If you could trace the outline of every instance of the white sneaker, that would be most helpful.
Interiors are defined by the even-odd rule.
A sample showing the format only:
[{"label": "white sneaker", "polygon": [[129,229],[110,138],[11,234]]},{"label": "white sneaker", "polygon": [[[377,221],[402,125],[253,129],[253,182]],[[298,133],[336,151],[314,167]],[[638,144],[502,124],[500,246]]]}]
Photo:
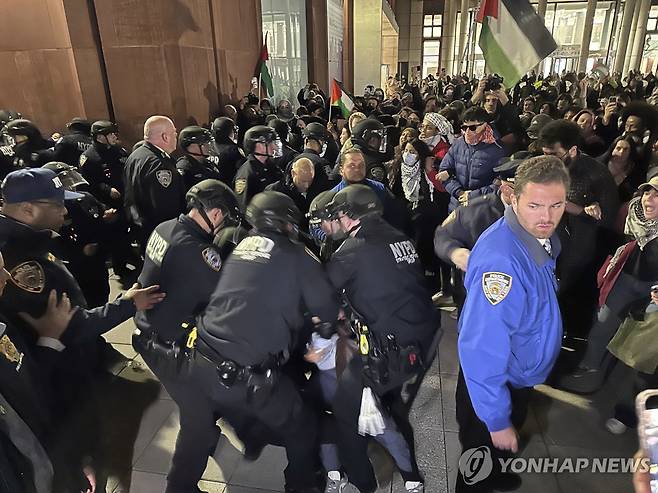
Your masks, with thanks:
[{"label": "white sneaker", "polygon": [[627,426],[616,418],[609,418],[605,424],[605,428],[611,433],[617,435],[621,435],[627,430]]},{"label": "white sneaker", "polygon": [[346,476],[341,474],[339,471],[329,471],[327,474],[327,482],[325,488],[325,493],[341,493],[349,482]]},{"label": "white sneaker", "polygon": [[424,493],[424,484],[420,482],[405,481],[405,490],[410,493]]}]

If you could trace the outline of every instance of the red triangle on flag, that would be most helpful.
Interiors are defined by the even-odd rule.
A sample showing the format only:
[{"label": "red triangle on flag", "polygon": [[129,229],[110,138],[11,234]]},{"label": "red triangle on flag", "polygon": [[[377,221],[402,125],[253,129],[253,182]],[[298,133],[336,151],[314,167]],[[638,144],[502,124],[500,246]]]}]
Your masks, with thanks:
[{"label": "red triangle on flag", "polygon": [[499,4],[500,0],[482,0],[477,14],[476,21],[482,23],[485,17],[489,17],[498,18],[499,8]]},{"label": "red triangle on flag", "polygon": [[260,59],[263,63],[269,59],[269,55],[267,45],[267,32],[265,38],[261,51]]}]

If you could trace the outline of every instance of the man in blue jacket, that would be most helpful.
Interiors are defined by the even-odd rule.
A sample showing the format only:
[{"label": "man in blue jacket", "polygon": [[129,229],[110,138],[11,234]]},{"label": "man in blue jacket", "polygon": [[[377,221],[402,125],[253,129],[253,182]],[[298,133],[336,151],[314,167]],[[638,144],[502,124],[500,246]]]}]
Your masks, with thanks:
[{"label": "man in blue jacket", "polygon": [[461,464],[456,491],[490,491],[494,489],[512,490],[520,486],[520,477],[501,473],[499,458],[518,451],[518,429],[525,419],[530,389],[546,379],[559,353],[562,335],[562,324],[556,294],[555,260],[560,250],[560,243],[555,231],[565,210],[569,176],[563,164],[555,157],[542,156],[526,160],[517,170],[511,207],[506,210],[504,216],[485,231],[476,244],[469,259],[465,283],[467,295],[459,326],[458,350],[461,366],[456,393],[456,407],[460,441],[465,451],[487,445],[493,460],[493,472],[482,482],[469,464]]}]

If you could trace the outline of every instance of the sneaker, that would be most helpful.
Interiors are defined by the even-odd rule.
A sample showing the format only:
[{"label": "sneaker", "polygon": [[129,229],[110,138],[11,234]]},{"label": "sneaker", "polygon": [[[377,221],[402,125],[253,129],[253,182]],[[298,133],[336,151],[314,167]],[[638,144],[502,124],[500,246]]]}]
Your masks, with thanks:
[{"label": "sneaker", "polygon": [[624,423],[619,420],[615,418],[609,418],[605,424],[605,428],[611,433],[617,435],[621,435],[626,431],[628,427]]},{"label": "sneaker", "polygon": [[348,483],[348,480],[346,476],[341,474],[339,471],[329,471],[327,474],[327,481],[324,492],[327,493],[341,493],[345,488]]},{"label": "sneaker", "polygon": [[558,386],[563,389],[574,393],[583,394],[587,394],[595,392],[603,385],[604,379],[604,372],[598,369],[583,368],[582,367],[577,369],[574,373],[565,376],[560,379]]},{"label": "sneaker", "polygon": [[424,485],[422,482],[412,481],[406,481],[405,484],[405,491],[411,493],[424,493]]}]

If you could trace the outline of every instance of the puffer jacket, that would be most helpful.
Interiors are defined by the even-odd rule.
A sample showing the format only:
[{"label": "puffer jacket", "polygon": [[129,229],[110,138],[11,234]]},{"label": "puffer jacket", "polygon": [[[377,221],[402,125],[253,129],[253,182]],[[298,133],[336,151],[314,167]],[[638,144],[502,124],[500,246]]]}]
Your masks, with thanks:
[{"label": "puffer jacket", "polygon": [[471,199],[494,191],[493,183],[495,176],[493,169],[497,166],[499,161],[505,154],[503,147],[497,143],[490,144],[479,143],[474,146],[467,144],[463,137],[459,137],[452,145],[440,164],[439,171],[446,171],[451,175],[444,185],[451,196],[450,211],[459,206],[458,197],[462,191],[468,191]]}]

